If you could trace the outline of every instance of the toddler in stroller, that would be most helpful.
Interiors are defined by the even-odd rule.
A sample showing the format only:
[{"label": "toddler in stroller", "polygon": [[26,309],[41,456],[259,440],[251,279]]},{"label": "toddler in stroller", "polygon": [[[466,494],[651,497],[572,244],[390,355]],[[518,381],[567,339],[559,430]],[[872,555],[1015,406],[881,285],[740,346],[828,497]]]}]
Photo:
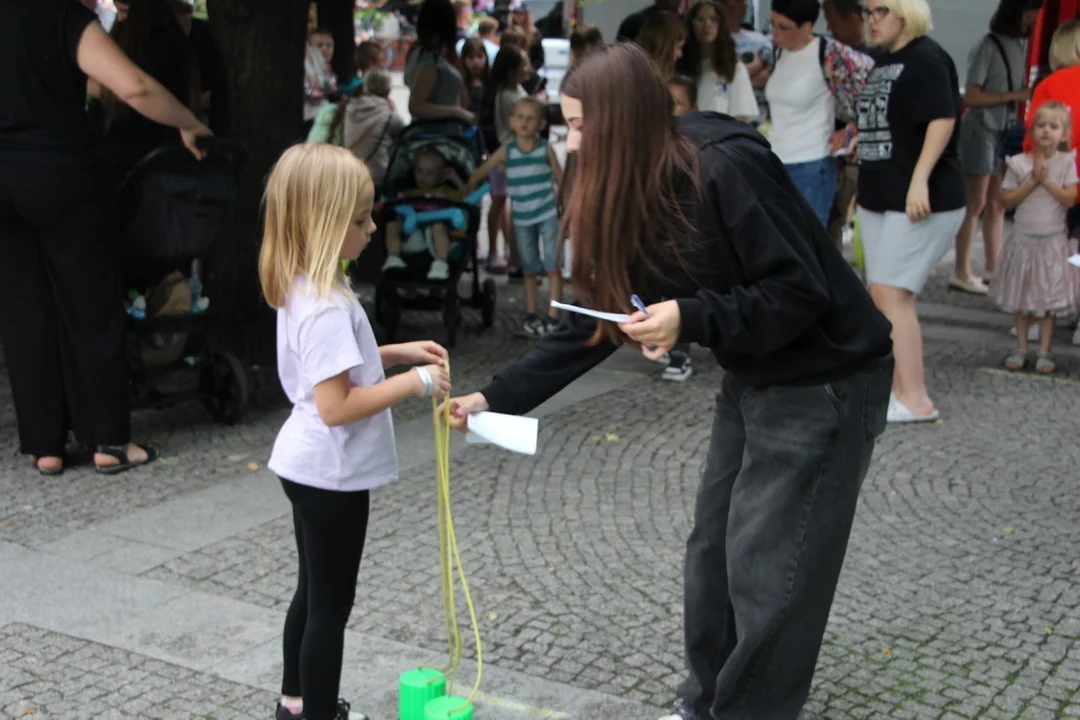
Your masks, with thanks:
[{"label": "toddler in stroller", "polygon": [[[444,123],[418,121],[406,128],[393,148],[376,211],[379,237],[373,239],[372,269],[382,267],[377,279],[375,318],[391,343],[400,324],[402,309],[442,311],[448,346],[453,346],[461,320],[461,300],[480,310],[484,327],[490,327],[494,320],[497,288],[490,277],[481,284],[477,271],[476,240],[480,225],[480,203],[487,189],[463,198],[465,184],[480,164],[480,151],[475,137],[466,132],[454,132]],[[472,271],[471,297],[461,298],[459,283],[462,273]],[[363,262],[351,269],[353,278],[364,277]],[[377,257],[379,248],[386,253],[385,259]]]},{"label": "toddler in stroller", "polygon": [[[410,266],[402,259],[401,254],[418,255],[427,254],[431,259],[426,278],[431,281],[447,281],[450,277],[450,268],[447,260],[451,247],[450,229],[446,222],[434,222],[413,228],[406,243],[402,245],[402,236],[406,220],[402,218],[388,222],[386,232],[386,246],[387,256],[382,269],[384,273],[405,269]],[[435,148],[425,148],[417,154],[413,170],[414,188],[400,191],[397,195],[397,200],[416,199],[410,206],[415,213],[425,213],[440,209],[443,205],[431,201],[435,198],[461,200],[464,183],[452,168],[448,167],[446,158]]]}]

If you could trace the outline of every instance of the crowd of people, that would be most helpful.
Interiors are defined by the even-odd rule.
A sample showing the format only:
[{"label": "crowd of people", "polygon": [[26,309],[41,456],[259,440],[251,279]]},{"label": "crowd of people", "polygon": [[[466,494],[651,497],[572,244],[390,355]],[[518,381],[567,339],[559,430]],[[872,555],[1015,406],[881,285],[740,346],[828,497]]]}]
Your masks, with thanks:
[{"label": "crowd of people", "polygon": [[[743,26],[745,0],[698,0],[681,18],[668,0],[629,16],[609,46],[595,28],[579,27],[570,40],[575,57],[557,99],[545,96],[542,40],[525,6],[511,6],[507,21],[476,15],[469,0],[423,0],[405,67],[409,115],[453,134],[474,127],[486,158],[470,177],[455,177],[439,152],[419,153],[412,175],[417,202],[490,188],[488,271],[520,270],[526,286],[523,331],[538,341],[523,359],[502,368],[482,390],[451,399],[446,350],[432,341],[380,346],[343,269],[373,240],[375,203],[402,120],[391,99],[385,47],[371,41],[356,48],[357,77],[333,76],[333,37],[310,20],[302,122],[308,140],[285,151],[268,178],[259,275],[266,300],[277,312],[278,373],[294,410],[277,438],[270,463],[292,505],[299,561],[297,590],[286,616],[279,720],[348,720],[351,707],[338,698],[344,630],[353,605],[373,489],[398,479],[391,408],[409,397],[436,397],[459,431],[473,412],[527,413],[623,346],[668,364],[664,377],[687,379],[691,344],[707,347],[725,371],[686,553],[684,622],[688,674],[671,720],[795,717],[807,698],[863,480],[886,422],[923,422],[940,417],[926,386],[916,298],[951,245],[957,248],[953,288],[988,296],[1015,318],[1017,347],[1004,366],[1051,374],[1054,322],[1078,312],[1080,281],[1067,259],[1076,225],[1080,23],[1067,23],[1054,32],[1050,74],[1028,89],[1021,68],[1039,0],[1000,0],[985,38],[972,50],[963,100],[954,60],[928,35],[933,23],[927,0],[772,0],[771,38]],[[12,101],[0,115],[0,334],[15,396],[21,447],[45,476],[63,472],[69,432],[94,448],[97,470],[111,474],[153,461],[158,450],[131,441],[118,242],[82,242],[87,235],[109,239],[107,189],[145,152],[176,132],[196,158],[213,95],[205,93],[194,21],[180,4],[159,0],[121,3],[111,38],[95,21],[93,0],[0,0],[11,21],[0,28],[0,89]],[[425,257],[425,279],[446,280],[451,233],[436,221],[414,242],[400,222],[385,227],[385,274],[404,269],[409,252]],[[563,251],[569,248],[574,296],[592,309],[631,312],[626,323],[562,317],[538,300],[542,277],[560,300]],[[865,249],[865,285],[838,251],[854,217]],[[569,159],[562,168],[546,134],[557,102]],[[982,279],[970,267],[972,239],[981,220],[987,255]],[[813,32],[823,11],[831,34]],[[387,379],[385,367],[414,367]]]}]

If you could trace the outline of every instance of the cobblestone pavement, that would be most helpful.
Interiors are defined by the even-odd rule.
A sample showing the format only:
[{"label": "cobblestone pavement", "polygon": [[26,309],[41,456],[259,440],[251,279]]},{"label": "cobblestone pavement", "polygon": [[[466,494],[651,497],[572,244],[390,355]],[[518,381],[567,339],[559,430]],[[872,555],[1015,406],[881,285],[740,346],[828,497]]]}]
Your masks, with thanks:
[{"label": "cobblestone pavement", "polygon": [[[1060,375],[1052,380],[997,371],[1010,338],[984,330],[955,337],[927,332],[928,379],[945,420],[933,426],[890,428],[881,440],[864,492],[805,718],[1080,718],[1080,493],[1076,492],[1080,450],[1072,431],[1080,390],[1080,361],[1065,353]],[[480,447],[463,450],[451,462],[459,542],[480,616],[487,660],[493,666],[662,708],[670,703],[681,674],[681,553],[711,420],[712,394],[722,374],[701,352],[688,383],[660,383],[656,371],[641,364],[633,384],[605,394],[599,402],[574,404],[542,419],[540,452],[534,459]],[[0,409],[0,492],[9,499],[0,515],[0,540],[32,548],[224,481],[265,458],[284,411],[262,407],[237,429],[214,427],[196,406],[138,415],[142,428],[166,446],[166,460],[148,471],[105,480],[82,470],[46,481],[15,460],[11,408]],[[22,624],[3,625],[5,614],[0,601],[0,713],[16,717],[32,708],[49,717],[265,717],[272,693],[148,657]],[[437,577],[435,521],[430,479],[417,472],[376,494],[352,630],[438,652],[445,647]],[[281,613],[290,594],[295,560],[289,521],[282,515],[143,571],[142,578]],[[495,332],[463,335],[452,364],[458,390],[476,388],[497,366],[525,351],[527,343],[511,338],[516,309],[506,301]],[[434,333],[431,317],[408,318],[416,337]],[[427,408],[419,401],[402,407],[398,419],[420,418]]]}]

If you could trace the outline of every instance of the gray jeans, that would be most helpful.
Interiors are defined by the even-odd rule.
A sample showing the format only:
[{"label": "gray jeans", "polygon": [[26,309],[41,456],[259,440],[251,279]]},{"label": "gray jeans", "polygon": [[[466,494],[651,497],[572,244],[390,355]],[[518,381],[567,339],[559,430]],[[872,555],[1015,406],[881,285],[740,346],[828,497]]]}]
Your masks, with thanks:
[{"label": "gray jeans", "polygon": [[695,508],[694,527],[687,544],[685,564],[685,645],[689,676],[679,690],[683,702],[703,718],[722,720],[793,720],[807,698],[848,541],[859,493],[877,437],[884,431],[894,363],[890,356],[843,380],[806,387],[783,386],[755,389],[726,374],[718,399],[712,439]]}]

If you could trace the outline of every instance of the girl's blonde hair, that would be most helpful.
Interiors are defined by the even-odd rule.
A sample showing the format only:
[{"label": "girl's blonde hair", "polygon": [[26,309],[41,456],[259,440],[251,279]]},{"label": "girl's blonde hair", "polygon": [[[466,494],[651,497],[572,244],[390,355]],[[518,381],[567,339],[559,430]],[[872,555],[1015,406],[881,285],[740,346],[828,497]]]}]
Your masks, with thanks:
[{"label": "girl's blonde hair", "polygon": [[342,247],[354,218],[359,198],[372,182],[368,167],[347,150],[325,144],[301,144],[288,149],[276,163],[270,174],[264,198],[265,226],[259,261],[259,275],[264,297],[272,308],[283,308],[297,276],[305,278],[319,298],[328,298],[335,289],[349,286],[340,258]]},{"label": "girl's blonde hair", "polygon": [[887,8],[900,19],[904,21],[907,33],[912,40],[919,38],[927,34],[933,27],[931,10],[927,0],[881,0],[880,5]]},{"label": "girl's blonde hair", "polygon": [[1063,127],[1063,139],[1058,149],[1063,152],[1069,152],[1071,148],[1071,112],[1069,108],[1063,104],[1055,101],[1048,101],[1043,104],[1035,111],[1029,131],[1033,133],[1037,123],[1041,117],[1053,113],[1061,114]]},{"label": "girl's blonde hair", "polygon": [[1073,20],[1063,24],[1054,32],[1049,52],[1049,61],[1052,71],[1080,65],[1080,20]]}]

